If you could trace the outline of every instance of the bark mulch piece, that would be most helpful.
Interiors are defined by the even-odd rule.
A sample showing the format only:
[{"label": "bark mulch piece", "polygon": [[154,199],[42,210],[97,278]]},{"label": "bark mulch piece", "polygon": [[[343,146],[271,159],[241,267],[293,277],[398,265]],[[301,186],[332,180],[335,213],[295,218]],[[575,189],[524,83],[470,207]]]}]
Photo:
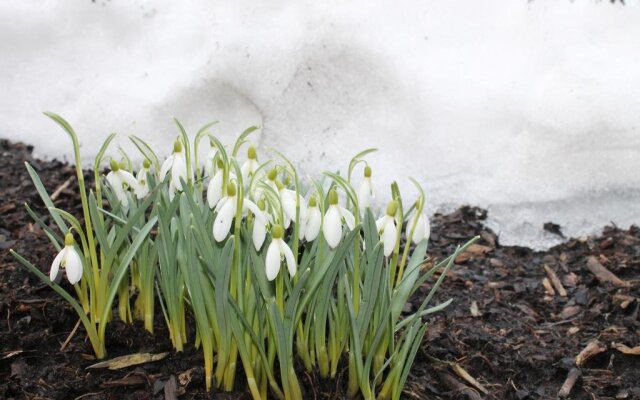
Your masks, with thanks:
[{"label": "bark mulch piece", "polygon": [[[429,254],[433,263],[453,252],[456,246],[478,234],[483,239],[459,258],[435,297],[433,304],[454,298],[453,304],[433,317],[402,396],[407,399],[614,399],[640,399],[640,228],[605,227],[601,236],[572,239],[543,253],[526,248],[500,246],[498,236],[484,226],[486,211],[472,207],[463,207],[449,215],[437,215],[433,218]],[[188,345],[183,353],[173,353],[160,312],[156,315],[155,336],[148,335],[141,324],[126,325],[115,321],[107,329],[109,357],[140,353],[170,353],[161,360],[114,371],[106,369],[85,369],[96,362],[82,326],[68,343],[64,343],[78,322],[73,310],[49,288],[17,264],[7,251],[12,247],[47,273],[55,251],[42,230],[32,223],[23,206],[27,201],[40,215],[47,215],[24,167],[25,160],[35,167],[49,193],[58,192],[54,204],[77,215],[81,215],[74,168],[62,162],[32,159],[30,146],[0,139],[0,399],[206,399],[251,399],[239,373],[236,393],[205,392],[201,352]],[[346,371],[329,382],[300,370],[299,375],[308,399],[345,399]],[[429,281],[406,308],[407,313],[419,305],[429,289]],[[85,177],[89,186],[93,175],[87,171]]]}]

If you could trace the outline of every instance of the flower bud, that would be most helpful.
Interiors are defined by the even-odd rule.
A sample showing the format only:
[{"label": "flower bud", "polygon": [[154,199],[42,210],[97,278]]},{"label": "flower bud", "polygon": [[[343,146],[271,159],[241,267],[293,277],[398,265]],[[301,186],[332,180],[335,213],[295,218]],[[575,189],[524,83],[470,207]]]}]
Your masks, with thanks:
[{"label": "flower bud", "polygon": [[272,227],[272,235],[273,239],[282,239],[284,234],[284,231],[281,225],[277,224]]},{"label": "flower bud", "polygon": [[372,174],[372,172],[371,168],[367,165],[364,170],[364,177],[366,178],[370,178]]},{"label": "flower bud", "polygon": [[219,169],[223,168],[224,164],[222,159],[221,158],[217,158],[216,160],[216,164]]},{"label": "flower bud", "polygon": [[143,168],[147,169],[150,168],[151,163],[148,159],[144,159],[143,162]]},{"label": "flower bud", "polygon": [[260,210],[263,211],[266,209],[266,204],[264,200],[262,198],[258,200],[257,205]]},{"label": "flower bud", "polygon": [[311,207],[316,207],[317,205],[317,201],[315,196],[313,196],[309,199],[308,206]]}]

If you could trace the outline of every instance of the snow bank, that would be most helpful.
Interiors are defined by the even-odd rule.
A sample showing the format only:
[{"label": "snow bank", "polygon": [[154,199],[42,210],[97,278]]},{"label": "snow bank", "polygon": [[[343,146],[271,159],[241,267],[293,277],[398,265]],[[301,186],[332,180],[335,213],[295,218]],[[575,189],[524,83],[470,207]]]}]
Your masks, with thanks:
[{"label": "snow bank", "polygon": [[[254,138],[260,146],[279,146],[310,174],[343,166],[354,152],[369,146],[382,150],[369,158],[382,196],[390,180],[410,174],[426,185],[431,210],[466,203],[489,207],[492,227],[501,233],[501,241],[543,247],[560,240],[542,232],[542,223],[553,220],[563,226],[565,235],[587,234],[612,221],[624,226],[640,220],[640,6],[627,1],[627,6],[591,1],[430,1],[270,2],[270,6],[250,1],[125,1],[64,1],[0,2],[0,98],[1,136],[35,144],[37,155],[51,157],[71,156],[66,136],[40,113],[48,109],[66,117],[80,134],[84,155],[89,161],[108,132],[121,133],[120,141],[127,149],[126,135],[134,133],[169,151],[176,132],[170,117],[177,116],[192,133],[210,120],[220,120],[215,133],[228,142],[250,124],[264,127]],[[399,182],[410,194],[411,186],[403,177]]]}]

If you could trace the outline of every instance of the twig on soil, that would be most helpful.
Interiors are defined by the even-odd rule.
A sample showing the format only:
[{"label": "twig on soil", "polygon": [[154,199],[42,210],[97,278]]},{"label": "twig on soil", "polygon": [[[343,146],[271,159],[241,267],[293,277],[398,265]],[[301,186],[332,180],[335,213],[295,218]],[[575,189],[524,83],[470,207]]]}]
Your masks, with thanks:
[{"label": "twig on soil", "polygon": [[568,397],[578,378],[580,377],[581,373],[580,369],[573,367],[569,372],[566,379],[560,389],[558,393],[558,397],[565,398],[563,397]]},{"label": "twig on soil", "polygon": [[81,319],[78,319],[78,320],[74,327],[60,348],[60,351],[63,351],[67,346],[68,345],[75,334],[80,325],[81,321]]},{"label": "twig on soil", "polygon": [[96,396],[104,392],[89,392],[91,393],[86,393],[82,395],[75,398],[74,400],[79,400],[85,398],[85,397]]},{"label": "twig on soil", "polygon": [[489,393],[485,387],[481,384],[463,368],[457,363],[453,362],[449,364],[456,374],[474,387],[480,391],[485,394]]},{"label": "twig on soil", "polygon": [[577,355],[575,360],[576,366],[580,367],[590,358],[594,356],[607,350],[607,347],[600,343],[596,338],[588,343],[586,347]]},{"label": "twig on soil", "polygon": [[614,343],[613,342],[612,347],[626,355],[640,355],[640,346],[636,346],[632,348],[629,347],[621,343]]},{"label": "twig on soil", "polygon": [[50,197],[51,200],[54,201],[58,198],[62,191],[69,187],[70,184],[75,180],[75,176],[71,176],[57,188],[56,189]]},{"label": "twig on soil", "polygon": [[614,286],[625,287],[629,286],[629,283],[622,280],[606,268],[598,261],[596,257],[590,256],[587,260],[586,264],[587,268],[600,282],[605,283],[610,283],[614,285]]},{"label": "twig on soil", "polygon": [[567,297],[567,293],[565,289],[557,275],[554,270],[549,267],[546,265],[544,265],[544,269],[549,279],[558,293],[561,297]]},{"label": "twig on soil", "polygon": [[482,400],[482,398],[478,392],[474,389],[467,386],[459,381],[454,377],[450,374],[446,372],[437,372],[441,382],[445,384],[447,387],[456,392],[464,395],[470,400]]}]

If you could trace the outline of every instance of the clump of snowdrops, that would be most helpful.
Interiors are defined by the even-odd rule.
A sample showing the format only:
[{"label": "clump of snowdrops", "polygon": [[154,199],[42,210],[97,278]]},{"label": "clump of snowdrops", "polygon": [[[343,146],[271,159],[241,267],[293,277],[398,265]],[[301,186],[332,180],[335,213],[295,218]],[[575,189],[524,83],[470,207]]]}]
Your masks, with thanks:
[{"label": "clump of snowdrops", "polygon": [[[379,217],[371,207],[375,193],[371,168],[364,158],[375,149],[362,151],[349,162],[346,175],[325,171],[321,180],[301,179],[294,165],[275,149],[268,151],[275,158],[265,159],[248,140],[255,126],[242,133],[231,147],[226,147],[211,133],[214,123],[205,126],[191,139],[177,120],[178,134],[170,156],[161,163],[153,148],[136,136],[129,137],[144,160],[136,172],[125,151],[107,155],[114,135],[107,137],[94,162],[95,190],[87,189],[84,182],[77,135],[66,121],[54,114],[45,113],[67,132],[73,144],[84,221],[54,206],[33,167],[26,166],[55,226],[51,226],[27,205],[28,212],[43,229],[59,252],[54,258],[48,276],[14,251],[17,259],[67,300],[79,315],[98,359],[106,357],[105,331],[115,312],[122,321],[142,320],[146,329],[153,333],[156,295],[175,350],[180,352],[189,341],[203,350],[206,385],[232,391],[240,364],[253,399],[266,399],[269,393],[279,399],[291,400],[304,398],[294,360],[325,378],[335,377],[342,365],[348,367],[348,393],[352,398],[359,394],[365,399],[398,399],[427,327],[422,318],[447,306],[452,300],[431,306],[432,297],[458,254],[470,244],[457,248],[453,255],[434,264],[425,263],[430,224],[424,212],[425,197],[421,187],[414,181],[420,195],[410,203],[403,202],[397,183],[391,185],[390,200]],[[412,313],[402,311],[409,298],[424,284],[432,289]],[[193,314],[196,336],[188,337],[186,313]],[[108,161],[110,172],[101,177],[101,167]],[[64,274],[71,285],[59,285]],[[73,288],[75,297],[64,288]]]}]

